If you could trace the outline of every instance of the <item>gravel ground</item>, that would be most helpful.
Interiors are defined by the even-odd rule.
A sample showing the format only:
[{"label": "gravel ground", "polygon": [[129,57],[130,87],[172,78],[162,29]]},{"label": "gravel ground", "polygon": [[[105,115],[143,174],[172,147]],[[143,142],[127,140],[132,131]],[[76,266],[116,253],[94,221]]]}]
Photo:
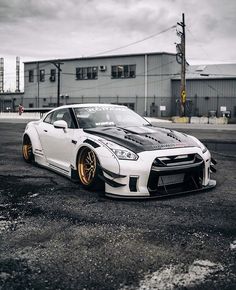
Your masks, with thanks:
[{"label": "gravel ground", "polygon": [[208,192],[160,200],[132,201],[112,200],[96,193],[82,190],[79,185],[61,176],[42,168],[24,163],[21,157],[21,138],[25,124],[0,123],[0,289],[110,289],[236,289],[236,269],[235,265],[236,245],[235,209],[236,193],[236,158],[222,152],[213,154],[218,161],[218,170],[215,176],[218,184],[216,188]]}]

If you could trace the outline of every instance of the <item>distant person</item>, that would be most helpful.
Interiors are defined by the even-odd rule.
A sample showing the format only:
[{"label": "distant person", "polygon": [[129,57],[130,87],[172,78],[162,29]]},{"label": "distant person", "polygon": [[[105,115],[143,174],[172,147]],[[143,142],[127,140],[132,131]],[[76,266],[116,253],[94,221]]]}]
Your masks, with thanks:
[{"label": "distant person", "polygon": [[23,104],[19,104],[18,111],[19,115],[22,115],[23,111],[24,111],[24,107],[21,105]]}]

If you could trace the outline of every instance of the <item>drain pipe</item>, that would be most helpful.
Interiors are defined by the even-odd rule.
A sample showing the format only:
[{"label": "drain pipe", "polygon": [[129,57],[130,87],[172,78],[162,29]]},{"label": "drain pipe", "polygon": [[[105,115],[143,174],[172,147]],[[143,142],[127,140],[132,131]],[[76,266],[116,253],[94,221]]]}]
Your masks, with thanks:
[{"label": "drain pipe", "polygon": [[147,65],[148,67],[147,62],[147,54],[145,54],[144,61],[145,70],[144,75],[145,75],[144,78],[144,97],[145,105],[144,103],[145,111],[144,109],[145,113],[144,111],[145,116],[147,116],[147,96],[148,92],[147,81]]}]

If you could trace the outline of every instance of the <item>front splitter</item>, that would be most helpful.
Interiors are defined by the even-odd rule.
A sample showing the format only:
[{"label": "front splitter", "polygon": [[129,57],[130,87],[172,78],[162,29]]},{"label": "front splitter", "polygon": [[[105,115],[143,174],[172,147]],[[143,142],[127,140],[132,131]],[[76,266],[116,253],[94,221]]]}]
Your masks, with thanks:
[{"label": "front splitter", "polygon": [[158,195],[158,194],[146,196],[141,196],[123,195],[113,194],[109,193],[105,193],[105,196],[112,198],[119,199],[131,199],[135,200],[154,199],[159,199],[171,197],[176,197],[182,195],[189,194],[193,194],[202,192],[207,191],[213,189],[216,185],[216,181],[214,180],[210,180],[207,186],[204,186],[201,188],[196,189],[192,190],[179,192],[175,193],[171,193]]}]

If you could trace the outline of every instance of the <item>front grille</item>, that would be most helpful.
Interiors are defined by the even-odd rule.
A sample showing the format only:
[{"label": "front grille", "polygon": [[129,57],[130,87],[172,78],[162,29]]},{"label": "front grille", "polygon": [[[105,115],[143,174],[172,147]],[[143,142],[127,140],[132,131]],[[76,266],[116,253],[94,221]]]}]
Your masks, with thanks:
[{"label": "front grille", "polygon": [[196,190],[201,188],[202,184],[204,168],[204,163],[202,158],[197,154],[188,154],[186,155],[170,156],[160,157],[156,158],[153,163],[148,182],[148,189],[151,196],[155,195],[156,196],[168,195],[182,193]]},{"label": "front grille", "polygon": [[185,155],[181,155],[169,156],[159,157],[155,159],[152,165],[154,167],[161,167],[176,166],[189,164],[193,164],[197,163],[202,162],[202,158],[197,154],[187,154]]}]

